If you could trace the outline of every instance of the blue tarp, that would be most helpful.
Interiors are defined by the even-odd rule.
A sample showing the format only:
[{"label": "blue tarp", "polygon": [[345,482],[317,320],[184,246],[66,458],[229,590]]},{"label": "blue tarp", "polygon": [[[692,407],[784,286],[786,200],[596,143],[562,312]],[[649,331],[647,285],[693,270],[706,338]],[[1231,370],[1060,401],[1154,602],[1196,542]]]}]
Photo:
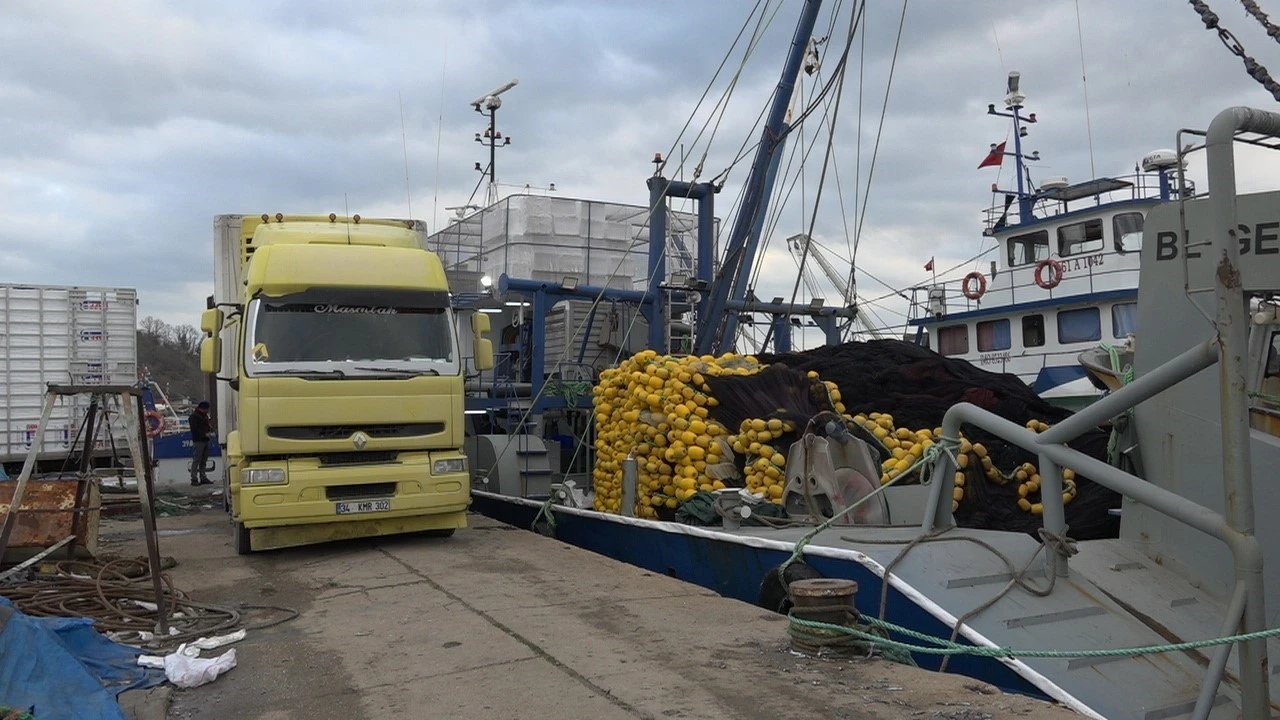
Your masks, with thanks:
[{"label": "blue tarp", "polygon": [[155,687],[166,680],[163,671],[138,667],[136,661],[142,651],[112,641],[95,630],[91,619],[83,618],[36,618],[20,612],[6,599],[0,596],[0,706],[30,709],[37,720],[126,720],[116,700],[118,694],[129,689]]}]

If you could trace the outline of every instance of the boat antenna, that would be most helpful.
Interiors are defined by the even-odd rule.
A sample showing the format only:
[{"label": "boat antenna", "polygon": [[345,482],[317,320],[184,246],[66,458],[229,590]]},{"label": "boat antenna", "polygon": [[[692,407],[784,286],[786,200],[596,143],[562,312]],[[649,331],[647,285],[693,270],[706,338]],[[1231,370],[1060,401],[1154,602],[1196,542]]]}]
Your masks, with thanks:
[{"label": "boat antenna", "polygon": [[1079,0],[1075,0],[1075,11],[1077,22],[1079,52],[1081,64],[1083,92],[1090,162],[1090,178],[1096,178],[1096,171],[1094,159],[1094,151],[1091,128],[1091,116],[1087,88],[1087,78],[1085,70],[1085,58],[1083,44],[1083,35],[1079,4]]},{"label": "boat antenna", "polygon": [[407,210],[409,219],[413,218],[409,169],[409,161],[407,149],[407,135],[405,127],[402,92],[398,91],[400,118],[402,129],[402,144],[404,156],[404,162],[406,186],[406,190]]},{"label": "boat antenna", "polygon": [[440,97],[437,125],[437,146],[435,164],[435,172],[433,196],[433,210],[431,220],[433,224],[437,221],[438,213],[439,185],[439,176],[442,139],[443,115],[447,62],[447,36],[444,42],[444,57],[442,61]]},{"label": "boat antenna", "polygon": [[491,205],[497,202],[498,187],[496,177],[496,151],[499,146],[510,146],[511,137],[504,138],[496,125],[496,112],[503,104],[499,96],[517,85],[518,79],[513,80],[473,100],[470,104],[476,112],[488,116],[488,126],[483,134],[477,132],[474,140],[489,149],[489,164],[487,168],[481,168],[480,163],[475,164],[482,174],[488,176],[487,204]]}]

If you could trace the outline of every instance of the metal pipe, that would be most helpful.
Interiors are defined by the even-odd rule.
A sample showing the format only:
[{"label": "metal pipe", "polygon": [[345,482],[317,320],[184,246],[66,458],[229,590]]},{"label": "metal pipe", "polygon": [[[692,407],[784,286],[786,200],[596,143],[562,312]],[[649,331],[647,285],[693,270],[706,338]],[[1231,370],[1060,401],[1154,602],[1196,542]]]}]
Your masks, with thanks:
[{"label": "metal pipe", "polygon": [[638,464],[634,454],[629,454],[623,461],[623,483],[621,503],[621,512],[623,516],[634,517],[638,482]]},{"label": "metal pipe", "polygon": [[972,423],[1030,452],[1042,454],[1062,466],[1070,467],[1091,480],[1153,508],[1213,537],[1223,540],[1237,550],[1237,533],[1232,532],[1222,515],[1176,494],[1063,445],[1039,445],[1036,434],[1024,427],[1011,422],[969,403],[961,403],[950,408],[944,416],[943,432],[946,437],[958,437],[960,427],[964,422]]},{"label": "metal pipe", "polygon": [[666,353],[666,306],[660,286],[665,283],[665,255],[667,235],[667,202],[665,193],[667,182],[662,176],[653,176],[647,182],[650,191],[649,217],[650,235],[648,262],[648,292],[652,302],[648,307],[648,347]]},{"label": "metal pipe", "polygon": [[703,185],[711,190],[698,199],[698,227],[697,242],[698,254],[696,268],[697,279],[703,284],[698,306],[698,319],[700,325],[709,317],[710,299],[709,290],[714,277],[715,243],[715,227],[714,202],[715,186],[708,184]]},{"label": "metal pipe", "polygon": [[[1193,713],[1193,720],[1208,720],[1210,714],[1213,710],[1218,688],[1221,684],[1233,644],[1225,644],[1217,647],[1205,674]],[[1247,589],[1242,582],[1237,581],[1220,633],[1222,637],[1233,634],[1238,630],[1243,613],[1247,595]]]},{"label": "metal pipe", "polygon": [[726,302],[727,309],[732,311],[777,314],[802,315],[822,317],[856,318],[857,312],[854,308],[844,307],[825,307],[819,310],[812,310],[808,304],[774,303],[742,300]]},{"label": "metal pipe", "polygon": [[498,287],[499,294],[515,293],[527,295],[542,292],[554,298],[557,302],[564,299],[607,300],[640,304],[648,301],[650,295],[644,291],[624,290],[588,285],[577,285],[573,290],[567,290],[559,283],[510,277],[505,274],[499,276]]},{"label": "metal pipe", "polygon": [[[1041,452],[1040,457],[1041,499],[1044,531],[1060,538],[1065,538],[1066,528],[1063,492],[1063,480],[1061,467]],[[1062,577],[1069,576],[1068,558],[1057,553],[1051,546],[1046,553],[1047,572]]]},{"label": "metal pipe", "polygon": [[[1234,157],[1234,142],[1237,131],[1248,131],[1280,138],[1280,114],[1236,106],[1219,112],[1211,122],[1206,137],[1208,201],[1212,226],[1210,258],[1216,259],[1214,284],[1217,308],[1215,324],[1221,348],[1220,385],[1223,480],[1227,521],[1236,532],[1252,536],[1255,525],[1251,471],[1250,435],[1246,372],[1249,324],[1239,268],[1238,225]],[[1269,717],[1269,683],[1265,640],[1243,643],[1240,653],[1240,671],[1244,714],[1248,719]],[[1245,633],[1266,629],[1263,587],[1260,568],[1256,577],[1245,576],[1249,596],[1242,621]]]},{"label": "metal pipe", "polygon": [[1080,410],[1037,436],[1039,444],[1059,444],[1071,441],[1114,417],[1217,362],[1218,358],[1218,347],[1215,340],[1208,340],[1180,354],[1127,385]]}]

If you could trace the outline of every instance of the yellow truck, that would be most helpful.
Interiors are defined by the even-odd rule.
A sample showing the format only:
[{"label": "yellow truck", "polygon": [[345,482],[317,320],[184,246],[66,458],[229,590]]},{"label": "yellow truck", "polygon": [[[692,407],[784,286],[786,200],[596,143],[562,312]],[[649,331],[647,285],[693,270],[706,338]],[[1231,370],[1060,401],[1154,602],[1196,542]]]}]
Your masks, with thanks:
[{"label": "yellow truck", "polygon": [[336,216],[264,216],[220,215],[215,218],[215,292],[202,316],[201,370],[216,377],[216,432],[227,457],[224,484],[233,526],[235,548],[241,553],[349,538],[417,532],[446,537],[465,525],[470,496],[468,462],[464,450],[464,383],[467,373],[492,368],[493,354],[487,316],[476,312],[460,333],[441,259],[424,248],[425,228],[420,221]]}]

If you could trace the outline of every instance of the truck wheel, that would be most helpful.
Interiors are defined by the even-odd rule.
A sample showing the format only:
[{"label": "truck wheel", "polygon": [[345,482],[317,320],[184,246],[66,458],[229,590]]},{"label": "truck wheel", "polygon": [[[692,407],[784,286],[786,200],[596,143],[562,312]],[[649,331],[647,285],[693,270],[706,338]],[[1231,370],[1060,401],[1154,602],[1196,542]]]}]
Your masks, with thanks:
[{"label": "truck wheel", "polygon": [[233,522],[233,545],[238,555],[247,555],[251,553],[250,536],[250,531],[243,523]]},{"label": "truck wheel", "polygon": [[457,530],[453,528],[447,529],[437,529],[425,531],[424,536],[432,538],[448,538],[453,536]]}]

